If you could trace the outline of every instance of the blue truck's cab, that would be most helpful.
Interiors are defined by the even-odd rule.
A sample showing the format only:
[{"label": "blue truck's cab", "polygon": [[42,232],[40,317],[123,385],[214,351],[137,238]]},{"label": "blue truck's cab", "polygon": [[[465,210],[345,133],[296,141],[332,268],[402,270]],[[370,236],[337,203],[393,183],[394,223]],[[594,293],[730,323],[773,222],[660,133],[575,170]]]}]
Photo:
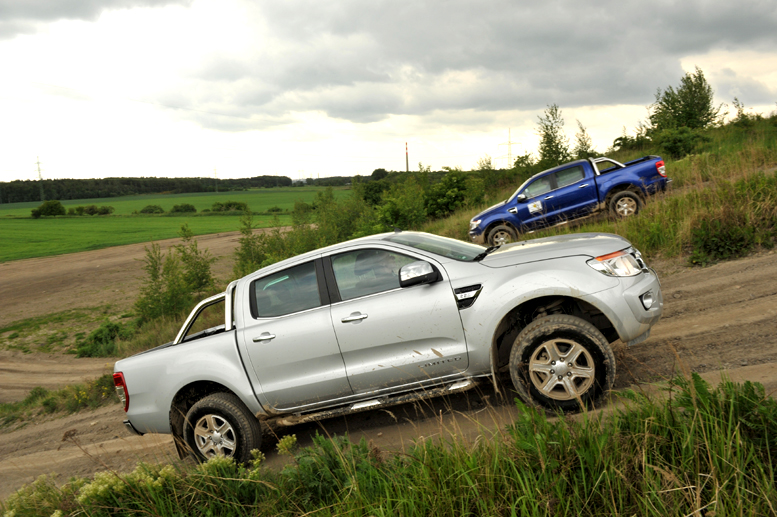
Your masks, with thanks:
[{"label": "blue truck's cab", "polygon": [[474,242],[495,245],[516,240],[519,233],[532,231],[589,215],[602,210],[610,210],[616,216],[625,217],[636,213],[647,196],[665,189],[668,182],[663,161],[659,156],[648,156],[623,164],[608,158],[578,160],[539,173],[524,182],[507,200],[484,211],[471,219],[469,235]]}]

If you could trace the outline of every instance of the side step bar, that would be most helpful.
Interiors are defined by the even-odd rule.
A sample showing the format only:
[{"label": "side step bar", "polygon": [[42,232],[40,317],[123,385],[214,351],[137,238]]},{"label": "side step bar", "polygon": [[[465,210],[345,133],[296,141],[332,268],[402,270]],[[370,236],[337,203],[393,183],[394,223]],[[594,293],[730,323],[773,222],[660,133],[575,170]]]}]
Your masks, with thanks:
[{"label": "side step bar", "polygon": [[473,379],[466,379],[451,384],[429,389],[423,389],[392,397],[381,397],[358,402],[349,405],[312,413],[286,416],[271,420],[272,423],[281,426],[289,426],[326,419],[337,416],[346,415],[378,408],[384,408],[415,401],[433,398],[441,395],[466,391],[480,384],[479,380]]}]

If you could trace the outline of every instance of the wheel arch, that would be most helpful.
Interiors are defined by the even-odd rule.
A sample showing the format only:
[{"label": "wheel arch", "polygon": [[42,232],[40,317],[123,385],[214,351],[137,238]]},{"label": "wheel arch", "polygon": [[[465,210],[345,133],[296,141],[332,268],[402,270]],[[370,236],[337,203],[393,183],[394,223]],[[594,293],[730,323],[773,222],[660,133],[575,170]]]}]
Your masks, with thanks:
[{"label": "wheel arch", "polygon": [[207,396],[216,393],[226,393],[231,394],[240,399],[239,395],[225,386],[217,382],[211,381],[196,381],[182,387],[176,394],[172,401],[169,414],[170,426],[176,449],[180,459],[184,459],[189,453],[189,448],[184,439],[183,434],[183,428],[186,415],[191,407],[198,401]]},{"label": "wheel arch", "polygon": [[493,229],[498,226],[503,225],[507,226],[513,229],[516,233],[516,235],[520,235],[520,232],[516,225],[509,221],[504,219],[496,219],[489,223],[484,230],[483,233],[486,242],[488,242],[488,236]]},{"label": "wheel arch", "polygon": [[605,314],[593,304],[572,296],[558,295],[549,295],[536,297],[522,302],[506,313],[498,323],[492,339],[491,351],[495,369],[500,371],[507,366],[514,341],[520,332],[530,323],[536,319],[551,314],[566,314],[578,317],[592,324],[602,333],[610,344],[619,338],[616,328]]},{"label": "wheel arch", "polygon": [[625,191],[631,192],[637,195],[641,203],[644,205],[646,200],[646,196],[644,191],[639,186],[629,183],[625,183],[623,184],[615,185],[605,194],[604,207],[609,208],[610,203],[615,195]]}]

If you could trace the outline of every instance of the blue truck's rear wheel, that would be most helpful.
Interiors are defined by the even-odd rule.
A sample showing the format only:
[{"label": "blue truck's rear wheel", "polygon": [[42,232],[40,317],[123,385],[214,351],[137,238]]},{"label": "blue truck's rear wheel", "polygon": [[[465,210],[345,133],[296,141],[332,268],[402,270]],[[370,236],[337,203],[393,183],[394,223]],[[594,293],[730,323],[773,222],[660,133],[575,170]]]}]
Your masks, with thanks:
[{"label": "blue truck's rear wheel", "polygon": [[641,207],[642,202],[638,194],[630,191],[624,191],[618,193],[613,196],[610,202],[610,211],[612,215],[619,218],[623,218],[636,215]]}]

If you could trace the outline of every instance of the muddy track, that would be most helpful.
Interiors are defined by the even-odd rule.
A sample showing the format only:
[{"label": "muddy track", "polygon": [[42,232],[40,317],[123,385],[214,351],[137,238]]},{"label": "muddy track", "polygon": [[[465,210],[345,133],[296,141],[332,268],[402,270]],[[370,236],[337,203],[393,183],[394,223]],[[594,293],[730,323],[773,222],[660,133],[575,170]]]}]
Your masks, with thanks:
[{"label": "muddy track", "polygon": [[[721,370],[735,380],[751,380],[763,383],[771,393],[777,390],[777,254],[773,251],[701,269],[687,269],[679,260],[654,263],[660,273],[666,302],[664,316],[647,341],[628,349],[618,341],[614,350],[617,360],[616,389],[637,386],[644,390],[652,382],[664,380],[679,370],[700,372],[710,380],[720,379]],[[169,436],[131,437],[122,427],[123,411],[117,405],[64,417],[48,417],[31,425],[5,433],[0,446],[0,499],[44,473],[54,473],[62,483],[71,475],[88,476],[99,470],[127,471],[139,461],[173,461],[175,453]],[[0,265],[0,318],[7,322],[34,314],[45,314],[61,303],[74,303],[73,292],[80,293],[76,303],[97,303],[95,299],[111,299],[117,307],[129,306],[136,293],[143,245],[81,253],[52,259],[35,259]],[[412,404],[283,429],[282,433],[295,433],[302,445],[308,445],[314,433],[349,434],[356,440],[363,436],[383,450],[398,451],[417,440],[451,433],[472,441],[480,434],[499,433],[516,416],[512,393],[505,390],[499,395],[488,384],[480,390],[423,403]],[[52,380],[51,384],[71,382],[71,378],[93,378],[104,372],[104,360],[91,362],[79,360],[60,361],[55,357],[6,353],[0,356],[0,386],[18,386],[20,394],[35,375]],[[237,234],[223,235],[199,241],[216,256],[228,256],[236,244]],[[35,290],[18,288],[17,275],[33,275],[38,286],[51,286],[46,299],[29,294]],[[263,446],[270,466],[284,461],[273,452],[277,437],[268,430]],[[217,264],[225,273],[231,266],[231,259],[221,259]]]}]

